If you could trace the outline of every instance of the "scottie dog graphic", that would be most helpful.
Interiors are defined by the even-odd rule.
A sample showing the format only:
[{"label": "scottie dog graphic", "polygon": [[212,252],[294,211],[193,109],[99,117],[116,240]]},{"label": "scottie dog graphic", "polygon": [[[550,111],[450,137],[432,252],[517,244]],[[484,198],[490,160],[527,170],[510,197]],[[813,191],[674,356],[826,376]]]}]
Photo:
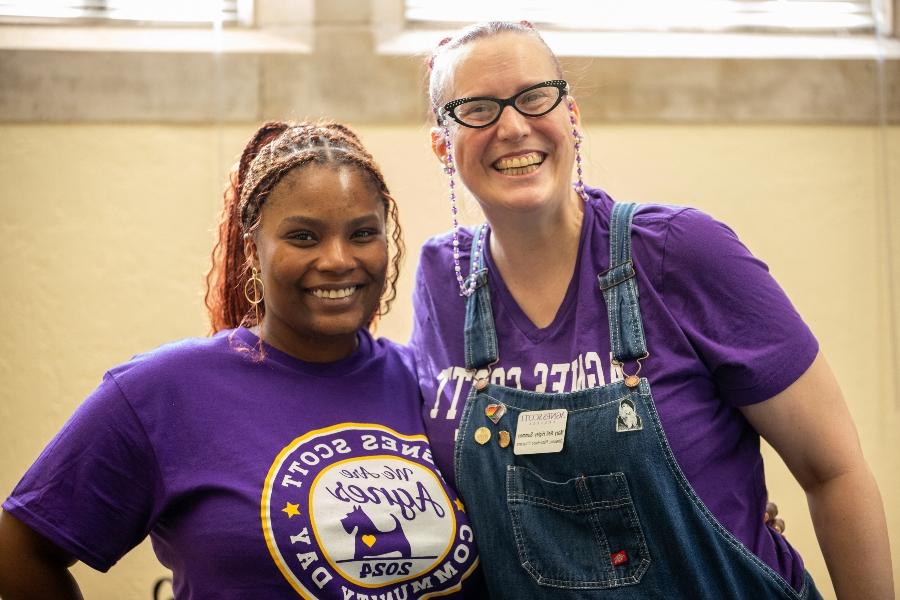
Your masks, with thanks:
[{"label": "scottie dog graphic", "polygon": [[354,560],[358,560],[368,557],[376,557],[399,551],[401,558],[410,558],[412,554],[410,544],[404,533],[400,522],[396,516],[391,514],[395,524],[394,528],[389,531],[380,531],[369,517],[360,507],[355,505],[352,511],[348,513],[340,522],[347,533],[355,536],[355,543]]}]

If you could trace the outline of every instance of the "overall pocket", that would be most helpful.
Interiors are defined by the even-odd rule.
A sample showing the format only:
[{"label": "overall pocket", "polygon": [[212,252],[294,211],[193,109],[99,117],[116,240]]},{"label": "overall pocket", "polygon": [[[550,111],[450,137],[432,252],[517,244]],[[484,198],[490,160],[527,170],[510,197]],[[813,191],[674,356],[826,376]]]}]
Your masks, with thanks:
[{"label": "overall pocket", "polygon": [[507,502],[521,566],[542,586],[579,589],[611,588],[638,583],[650,564],[649,554],[624,473],[582,476],[563,482],[548,481],[529,469],[512,465],[507,467]]}]

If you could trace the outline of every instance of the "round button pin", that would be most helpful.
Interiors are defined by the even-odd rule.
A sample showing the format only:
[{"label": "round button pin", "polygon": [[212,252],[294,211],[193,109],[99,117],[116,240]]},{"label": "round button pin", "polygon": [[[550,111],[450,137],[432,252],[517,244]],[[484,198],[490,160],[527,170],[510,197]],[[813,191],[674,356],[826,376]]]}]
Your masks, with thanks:
[{"label": "round button pin", "polygon": [[475,431],[474,436],[475,440],[478,444],[483,445],[489,441],[491,437],[491,431],[486,427],[480,427]]}]

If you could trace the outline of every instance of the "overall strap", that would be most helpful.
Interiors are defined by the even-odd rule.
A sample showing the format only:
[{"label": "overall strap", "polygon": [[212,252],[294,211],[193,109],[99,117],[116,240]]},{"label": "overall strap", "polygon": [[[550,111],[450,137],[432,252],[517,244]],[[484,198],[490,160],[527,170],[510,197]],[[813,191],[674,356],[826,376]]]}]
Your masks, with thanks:
[{"label": "overall strap", "polygon": [[[475,280],[475,289],[467,299],[464,330],[465,354],[466,368],[475,370],[488,367],[499,360],[497,339],[494,321],[492,313],[487,269],[483,266],[483,256],[471,260],[469,280]],[[483,224],[474,234],[473,243],[484,236],[487,225]]]},{"label": "overall strap", "polygon": [[612,352],[614,361],[621,363],[638,360],[648,356],[638,299],[637,281],[631,254],[631,224],[638,205],[631,203],[614,203],[610,223],[610,265],[608,270],[598,275],[599,286],[603,293],[607,308]]}]

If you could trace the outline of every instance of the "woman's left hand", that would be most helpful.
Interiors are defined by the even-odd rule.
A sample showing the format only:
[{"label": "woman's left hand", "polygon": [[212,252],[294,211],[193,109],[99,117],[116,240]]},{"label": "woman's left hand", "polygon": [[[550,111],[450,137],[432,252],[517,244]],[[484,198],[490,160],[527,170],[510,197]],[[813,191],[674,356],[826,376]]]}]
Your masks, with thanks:
[{"label": "woman's left hand", "polygon": [[785,530],[785,523],[783,519],[778,517],[778,508],[776,503],[769,501],[767,504],[764,514],[764,523],[771,527],[779,533],[783,534]]}]

